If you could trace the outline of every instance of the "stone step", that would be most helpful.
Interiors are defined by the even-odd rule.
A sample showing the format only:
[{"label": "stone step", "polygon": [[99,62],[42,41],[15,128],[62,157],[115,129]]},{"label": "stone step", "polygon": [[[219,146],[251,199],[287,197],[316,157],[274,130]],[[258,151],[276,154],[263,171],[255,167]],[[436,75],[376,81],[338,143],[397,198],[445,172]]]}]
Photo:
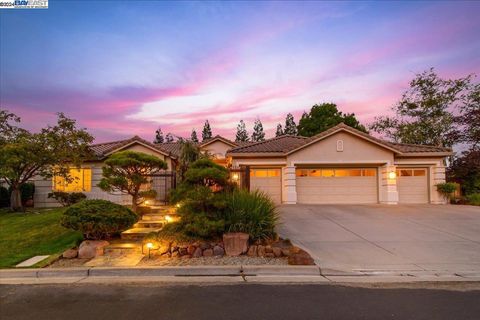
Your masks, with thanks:
[{"label": "stone step", "polygon": [[161,230],[161,228],[133,228],[125,231],[121,233],[121,239],[124,240],[141,240],[147,235],[152,232],[157,232]]},{"label": "stone step", "polygon": [[142,249],[142,244],[141,242],[133,241],[126,241],[123,240],[112,243],[104,248],[104,253],[117,254],[126,254],[137,253],[141,253]]},{"label": "stone step", "polygon": [[136,223],[133,227],[136,228],[162,228],[166,222],[166,221],[162,219],[163,220],[141,220]]}]

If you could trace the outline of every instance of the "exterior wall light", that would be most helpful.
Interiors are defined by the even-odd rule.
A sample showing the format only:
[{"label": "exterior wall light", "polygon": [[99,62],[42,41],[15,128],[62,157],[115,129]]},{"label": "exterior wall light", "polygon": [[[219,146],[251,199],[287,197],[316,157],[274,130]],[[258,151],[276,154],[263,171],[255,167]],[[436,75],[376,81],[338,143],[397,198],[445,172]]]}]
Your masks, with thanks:
[{"label": "exterior wall light", "polygon": [[238,173],[234,173],[232,176],[232,180],[234,181],[238,181],[239,180],[239,176]]},{"label": "exterior wall light", "polygon": [[396,175],[397,176],[395,171],[390,171],[388,174],[388,178],[392,180],[396,179]]}]

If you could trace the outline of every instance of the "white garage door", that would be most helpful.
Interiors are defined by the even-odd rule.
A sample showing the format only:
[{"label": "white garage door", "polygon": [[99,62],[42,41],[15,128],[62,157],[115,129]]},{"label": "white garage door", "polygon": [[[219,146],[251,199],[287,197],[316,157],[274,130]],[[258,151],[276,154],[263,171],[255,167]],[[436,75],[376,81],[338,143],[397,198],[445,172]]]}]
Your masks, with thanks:
[{"label": "white garage door", "polygon": [[268,194],[276,204],[281,204],[281,169],[277,168],[260,168],[258,169],[250,169],[250,190],[255,190],[257,189],[264,192]]},{"label": "white garage door", "polygon": [[427,203],[429,202],[428,189],[427,168],[400,168],[400,166],[397,170],[397,188],[399,196],[399,203],[410,203],[414,204]]},{"label": "white garage door", "polygon": [[298,203],[313,204],[365,204],[378,202],[377,172],[377,168],[318,168],[312,169],[296,169],[297,199]]}]

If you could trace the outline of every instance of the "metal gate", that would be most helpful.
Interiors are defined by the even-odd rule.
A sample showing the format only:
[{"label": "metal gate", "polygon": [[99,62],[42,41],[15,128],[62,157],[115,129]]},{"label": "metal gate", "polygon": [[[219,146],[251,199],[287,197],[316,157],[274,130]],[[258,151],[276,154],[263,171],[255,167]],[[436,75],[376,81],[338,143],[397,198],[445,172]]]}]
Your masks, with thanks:
[{"label": "metal gate", "polygon": [[170,190],[176,188],[176,172],[169,171],[165,171],[165,172],[154,174],[150,176],[152,180],[151,181],[151,189],[156,190],[156,196],[155,201],[164,204],[168,204],[169,200],[169,194]]}]

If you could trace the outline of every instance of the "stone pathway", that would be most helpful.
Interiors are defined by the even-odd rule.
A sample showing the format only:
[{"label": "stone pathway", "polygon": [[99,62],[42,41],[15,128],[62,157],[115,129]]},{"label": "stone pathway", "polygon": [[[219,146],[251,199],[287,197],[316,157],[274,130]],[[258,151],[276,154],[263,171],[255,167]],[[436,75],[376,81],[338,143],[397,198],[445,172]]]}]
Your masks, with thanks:
[{"label": "stone pathway", "polygon": [[113,255],[105,255],[94,258],[85,263],[84,266],[93,267],[133,267],[138,265],[140,261],[144,258],[144,255],[136,253],[131,254]]}]

